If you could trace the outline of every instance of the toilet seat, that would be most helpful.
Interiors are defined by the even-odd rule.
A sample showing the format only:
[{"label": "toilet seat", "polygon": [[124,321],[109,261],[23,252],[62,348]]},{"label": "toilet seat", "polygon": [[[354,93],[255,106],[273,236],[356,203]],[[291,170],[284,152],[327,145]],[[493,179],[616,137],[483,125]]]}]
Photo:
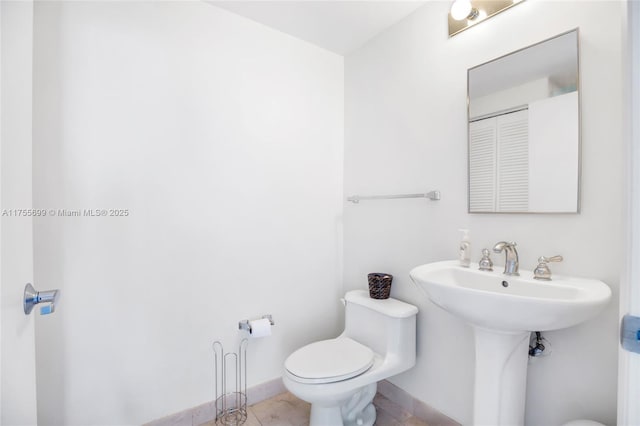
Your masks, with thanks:
[{"label": "toilet seat", "polygon": [[301,383],[330,383],[345,380],[362,374],[372,366],[374,361],[374,354],[371,349],[349,338],[343,337],[322,341],[314,342],[299,349],[289,356],[285,362],[285,368],[291,374],[293,379]]}]

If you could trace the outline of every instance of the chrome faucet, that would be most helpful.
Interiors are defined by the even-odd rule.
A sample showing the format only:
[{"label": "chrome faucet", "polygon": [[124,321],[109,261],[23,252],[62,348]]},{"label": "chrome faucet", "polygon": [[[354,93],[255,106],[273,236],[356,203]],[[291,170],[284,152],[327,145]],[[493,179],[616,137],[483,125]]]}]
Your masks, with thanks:
[{"label": "chrome faucet", "polygon": [[496,253],[501,253],[504,249],[506,256],[505,266],[504,271],[504,275],[515,276],[519,276],[519,262],[518,255],[515,242],[509,242],[501,241],[496,243],[492,250]]}]

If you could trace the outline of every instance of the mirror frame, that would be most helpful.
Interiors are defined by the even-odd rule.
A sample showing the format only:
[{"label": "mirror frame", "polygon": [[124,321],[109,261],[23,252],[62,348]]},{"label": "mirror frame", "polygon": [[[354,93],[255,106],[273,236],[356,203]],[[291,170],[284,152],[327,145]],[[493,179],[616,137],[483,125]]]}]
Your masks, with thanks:
[{"label": "mirror frame", "polygon": [[[539,214],[548,215],[557,214],[561,215],[574,214],[580,214],[582,202],[582,118],[581,120],[582,110],[581,82],[580,73],[581,69],[580,50],[580,35],[579,26],[556,35],[492,59],[467,69],[467,170],[467,213],[470,214]],[[578,159],[577,194],[577,203],[575,211],[559,212],[536,212],[532,211],[522,212],[500,212],[502,211],[485,212],[471,211],[470,176],[470,95],[470,72],[480,67],[507,57],[525,50],[571,33],[576,32],[577,72],[578,110]]]}]

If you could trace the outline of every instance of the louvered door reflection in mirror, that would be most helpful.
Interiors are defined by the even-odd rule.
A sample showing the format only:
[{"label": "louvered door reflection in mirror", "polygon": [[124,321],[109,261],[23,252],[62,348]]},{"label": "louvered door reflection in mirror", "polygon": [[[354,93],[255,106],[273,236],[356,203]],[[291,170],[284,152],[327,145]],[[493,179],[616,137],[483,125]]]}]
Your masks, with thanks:
[{"label": "louvered door reflection in mirror", "polygon": [[468,70],[468,169],[469,185],[468,204],[470,213],[574,213],[579,212],[580,150],[578,46],[578,30],[576,29]]}]

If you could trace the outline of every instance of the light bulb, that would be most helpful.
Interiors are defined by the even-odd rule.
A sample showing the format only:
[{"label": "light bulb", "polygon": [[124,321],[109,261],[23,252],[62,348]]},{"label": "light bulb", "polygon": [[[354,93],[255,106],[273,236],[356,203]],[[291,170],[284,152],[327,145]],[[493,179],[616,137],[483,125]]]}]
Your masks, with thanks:
[{"label": "light bulb", "polygon": [[471,0],[455,0],[451,7],[450,12],[451,15],[454,20],[462,20],[468,17],[472,11]]}]

